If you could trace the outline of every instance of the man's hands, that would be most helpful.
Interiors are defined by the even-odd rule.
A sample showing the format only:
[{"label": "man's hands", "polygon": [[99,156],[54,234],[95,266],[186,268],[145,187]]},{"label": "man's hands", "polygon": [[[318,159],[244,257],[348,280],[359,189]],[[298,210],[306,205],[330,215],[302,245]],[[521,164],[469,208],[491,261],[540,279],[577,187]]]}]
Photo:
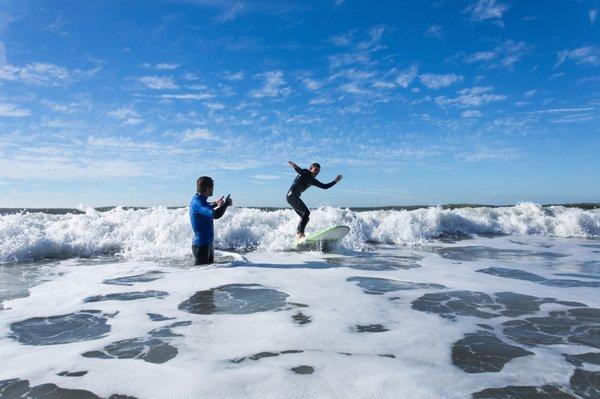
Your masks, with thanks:
[{"label": "man's hands", "polygon": [[336,183],[340,181],[343,177],[342,175],[337,175],[337,178],[336,176],[335,181]]},{"label": "man's hands", "polygon": [[293,168],[296,168],[297,166],[294,162],[290,161],[288,161],[289,166]]},{"label": "man's hands", "polygon": [[216,201],[216,206],[219,207],[224,205],[231,206],[232,204],[232,200],[229,193],[225,199],[223,196]]}]

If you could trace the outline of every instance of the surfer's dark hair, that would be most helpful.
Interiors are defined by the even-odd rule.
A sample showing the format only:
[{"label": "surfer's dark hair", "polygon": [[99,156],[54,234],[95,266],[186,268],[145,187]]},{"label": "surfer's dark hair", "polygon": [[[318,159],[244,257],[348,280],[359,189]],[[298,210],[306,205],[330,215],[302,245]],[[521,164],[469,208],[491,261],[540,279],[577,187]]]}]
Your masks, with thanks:
[{"label": "surfer's dark hair", "polygon": [[310,166],[310,168],[316,167],[320,169],[321,169],[321,165],[320,164],[315,162],[316,163],[312,163]]},{"label": "surfer's dark hair", "polygon": [[207,176],[202,176],[197,179],[197,193],[199,193],[205,189],[214,186],[214,182],[212,178]]}]

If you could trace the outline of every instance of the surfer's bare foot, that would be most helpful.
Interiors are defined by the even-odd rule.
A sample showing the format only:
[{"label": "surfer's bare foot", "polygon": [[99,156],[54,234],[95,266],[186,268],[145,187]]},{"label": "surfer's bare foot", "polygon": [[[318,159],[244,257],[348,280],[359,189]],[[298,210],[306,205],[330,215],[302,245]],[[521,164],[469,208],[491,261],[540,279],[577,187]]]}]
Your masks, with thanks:
[{"label": "surfer's bare foot", "polygon": [[305,238],[305,234],[301,233],[298,233],[297,236],[298,240],[299,239]]}]

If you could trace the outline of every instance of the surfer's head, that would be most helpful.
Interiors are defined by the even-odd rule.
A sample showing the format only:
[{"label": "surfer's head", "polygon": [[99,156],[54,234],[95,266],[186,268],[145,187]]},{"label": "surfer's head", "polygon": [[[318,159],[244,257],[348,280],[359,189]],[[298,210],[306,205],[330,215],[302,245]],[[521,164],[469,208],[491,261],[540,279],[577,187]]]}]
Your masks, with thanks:
[{"label": "surfer's head", "polygon": [[204,196],[208,197],[213,195],[214,182],[212,178],[207,176],[202,176],[197,179],[197,193],[198,193]]},{"label": "surfer's head", "polygon": [[319,163],[312,163],[310,166],[309,170],[313,176],[314,177],[315,177],[319,174],[321,167]]}]

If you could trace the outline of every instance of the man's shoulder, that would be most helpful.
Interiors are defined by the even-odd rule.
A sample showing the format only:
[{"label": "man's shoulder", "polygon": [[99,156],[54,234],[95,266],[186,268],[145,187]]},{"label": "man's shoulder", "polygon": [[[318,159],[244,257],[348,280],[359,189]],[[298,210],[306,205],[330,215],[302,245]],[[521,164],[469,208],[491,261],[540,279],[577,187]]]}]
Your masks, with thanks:
[{"label": "man's shoulder", "polygon": [[206,205],[200,196],[196,194],[196,195],[193,196],[190,203],[190,206],[198,207],[202,207],[206,206]]}]

